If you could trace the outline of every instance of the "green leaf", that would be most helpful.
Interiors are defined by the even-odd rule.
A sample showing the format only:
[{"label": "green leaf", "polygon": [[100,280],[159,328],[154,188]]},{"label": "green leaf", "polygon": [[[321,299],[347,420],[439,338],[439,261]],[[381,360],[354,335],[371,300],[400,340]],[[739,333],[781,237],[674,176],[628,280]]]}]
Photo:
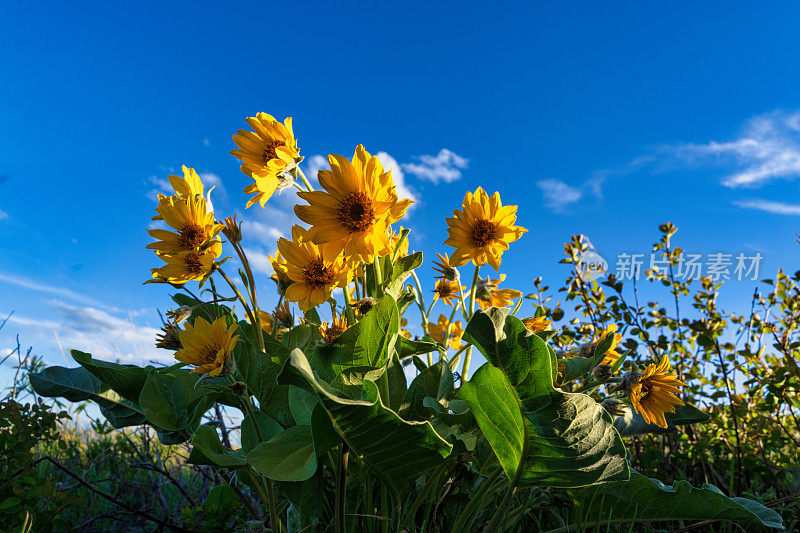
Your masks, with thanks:
[{"label": "green leaf", "polygon": [[463,384],[457,396],[468,404],[485,436],[495,453],[508,478],[513,480],[523,457],[525,428],[520,400],[502,370],[490,364],[484,364],[473,375],[471,379]]},{"label": "green leaf", "polygon": [[741,525],[764,526],[782,529],[783,525],[780,514],[752,500],[739,497],[729,498],[713,485],[705,484],[698,488],[693,487],[686,481],[677,481],[671,486],[664,485],[660,481],[649,478],[631,469],[631,478],[626,481],[619,481],[586,489],[582,493],[582,500],[589,503],[588,516],[602,517],[600,521],[630,519],[639,522],[671,520],[731,520]]},{"label": "green leaf", "polygon": [[341,442],[341,438],[334,428],[331,420],[321,403],[317,403],[312,414],[311,425],[316,455],[321,456]]},{"label": "green leaf", "polygon": [[139,403],[144,410],[148,420],[153,424],[163,429],[171,431],[183,430],[197,424],[204,413],[210,406],[210,402],[205,402],[203,396],[206,391],[203,387],[198,387],[197,382],[200,377],[196,374],[192,374],[187,370],[173,367],[151,372],[148,376],[140,394]]},{"label": "green leaf", "polygon": [[246,464],[245,460],[232,454],[220,441],[216,429],[210,425],[201,425],[195,432],[191,440],[193,447],[188,462],[192,464],[228,467],[240,467]]},{"label": "green leaf", "polygon": [[399,335],[396,346],[398,356],[401,360],[412,356],[425,354],[439,350],[440,346],[436,343],[432,341],[420,340],[411,340]]},{"label": "green leaf", "polygon": [[641,415],[637,413],[630,407],[625,410],[625,415],[614,417],[614,425],[622,437],[630,437],[650,433],[655,434],[672,432],[676,430],[676,426],[696,423],[708,420],[711,417],[706,413],[698,409],[694,406],[688,404],[676,407],[676,413],[665,413],[668,428],[662,428],[654,424],[650,424],[646,423]]},{"label": "green leaf", "polygon": [[[395,352],[390,360],[387,367],[387,372],[389,396],[389,408],[397,412],[400,407],[407,390],[407,381],[404,369]],[[402,337],[398,336],[398,339]]]},{"label": "green leaf", "polygon": [[[399,416],[406,420],[422,421],[431,418],[432,414],[424,404],[424,398],[429,397],[438,398],[443,372],[445,365],[444,361],[439,361],[432,366],[425,369],[416,376],[409,386],[407,391],[398,411]],[[452,377],[450,381],[452,387]]]},{"label": "green leaf", "polygon": [[[394,299],[390,296],[385,296],[357,323],[347,329],[332,343],[318,346],[314,357],[321,359],[314,367],[331,382],[334,378],[344,374],[341,379],[345,385],[360,385],[364,379],[376,379],[383,373],[390,354],[394,347],[399,329],[399,315]],[[319,363],[324,363],[327,369],[322,370]]]},{"label": "green leaf", "polygon": [[118,428],[141,425],[145,422],[145,413],[139,406],[122,398],[83,367],[69,369],[58,366],[51,366],[45,368],[42,372],[29,374],[29,379],[32,387],[37,394],[44,397],[61,397],[71,402],[79,402],[87,400],[94,401],[100,408],[101,412],[113,427]]},{"label": "green leaf", "polygon": [[[611,417],[590,397],[583,394],[563,393],[553,387],[553,353],[541,338],[527,330],[520,320],[508,314],[508,309],[491,308],[485,312],[476,312],[465,331],[465,339],[475,345],[498,371],[481,368],[462,388],[458,397],[468,403],[486,437],[510,478],[519,468],[513,464],[521,452],[520,442],[527,434],[527,453],[522,454],[521,484],[574,487],[627,478],[628,472],[624,444],[613,426]],[[510,417],[506,426],[498,431],[496,425],[499,406],[491,406],[497,394],[502,394],[502,406],[510,409],[515,399],[508,389],[513,389],[519,404],[524,425],[521,433],[517,416]]]},{"label": "green leaf", "polygon": [[420,266],[423,260],[422,252],[418,252],[400,258],[395,261],[389,281],[386,287],[386,293],[392,295],[394,298],[398,298],[403,288],[403,284],[406,278],[410,275],[412,270]]},{"label": "green leaf", "polygon": [[236,494],[228,485],[219,485],[214,487],[210,490],[208,495],[202,504],[203,512],[214,515],[219,518],[228,516],[235,513],[240,503]]},{"label": "green leaf", "polygon": [[317,469],[317,464],[311,427],[307,425],[298,425],[290,428],[278,434],[268,441],[256,446],[247,456],[247,462],[258,471],[269,478],[278,481],[304,481],[313,476]]},{"label": "green leaf", "polygon": [[[270,337],[265,337],[265,344],[266,354],[261,352],[250,341],[237,343],[234,353],[237,369],[248,389],[258,400],[261,410],[274,419],[279,421],[287,415],[288,405],[288,387],[277,384],[277,377],[289,353],[288,348],[282,344],[275,341]],[[249,328],[249,324],[244,324]]]},{"label": "green leaf", "polygon": [[328,386],[317,379],[305,355],[300,350],[294,350],[284,371],[288,379],[303,379],[318,396],[338,432],[354,452],[360,456],[373,470],[393,484],[418,475],[424,471],[441,463],[451,450],[451,445],[439,436],[428,422],[409,422],[402,419],[381,402],[376,384],[366,380],[363,385],[363,398],[359,400],[339,397]]},{"label": "green leaf", "polygon": [[293,417],[297,425],[310,425],[311,421],[312,413],[317,403],[316,396],[300,387],[293,386],[289,386],[288,396],[290,409]]},{"label": "green leaf", "polygon": [[94,359],[90,354],[76,350],[70,350],[71,356],[83,367],[105,384],[124,398],[134,403],[138,402],[139,396],[148,374],[155,368],[149,365],[143,368],[133,365],[113,363]]},{"label": "green leaf", "polygon": [[256,429],[256,423],[264,443],[283,431],[281,425],[263,412],[257,410],[243,419],[241,426],[241,440],[242,448],[247,454],[260,443]]}]

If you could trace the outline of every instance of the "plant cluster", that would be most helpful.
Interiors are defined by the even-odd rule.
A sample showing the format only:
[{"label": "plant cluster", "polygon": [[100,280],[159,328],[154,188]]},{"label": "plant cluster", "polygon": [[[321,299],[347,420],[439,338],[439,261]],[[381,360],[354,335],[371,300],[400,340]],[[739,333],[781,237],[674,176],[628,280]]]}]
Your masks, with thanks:
[{"label": "plant cluster", "polygon": [[[430,305],[426,305],[418,273],[423,254],[409,252],[408,230],[398,226],[411,202],[398,197],[390,171],[359,144],[352,158],[331,154],[314,187],[298,165],[302,161],[290,118],[282,123],[261,112],[234,136],[242,171],[250,180],[248,206],[266,204],[274,193],[291,186],[300,190],[295,213],[308,226],[293,226],[290,238],[280,238],[271,261],[279,298],[265,307],[242,242],[246,236],[235,216],[221,220],[211,210],[210,194],[193,168],[169,179],[175,194],[159,196],[154,218],[170,229],[149,229],[158,263],[147,283],[166,284],[178,290],[156,345],[173,352],[177,363],[164,369],[106,362],[72,349],[78,368],[49,367],[29,378],[38,395],[95,402],[112,427],[150,426],[164,445],[192,444],[188,463],[212,467],[221,482],[206,498],[210,509],[242,508],[250,518],[241,528],[367,530],[467,530],[570,529],[539,512],[554,490],[574,507],[576,522],[608,525],[635,521],[728,520],[748,526],[782,527],[780,515],[754,500],[728,496],[712,485],[696,487],[681,479],[669,487],[631,468],[626,438],[652,444],[647,436],[706,420],[708,416],[683,398],[685,388],[694,393],[695,367],[670,362],[687,336],[674,341],[646,338],[647,360],[636,358],[638,342],[617,332],[630,324],[617,316],[642,318],[617,297],[606,297],[597,283],[568,279],[568,299],[578,298],[591,321],[556,331],[550,324],[564,314],[540,297],[536,315],[518,319],[523,293],[500,286],[505,276],[481,278],[481,268],[500,270],[503,254],[528,230],[516,225],[516,206],[502,205],[499,193],[467,192],[461,205],[446,222],[451,255],[440,254],[434,268],[439,273]],[[240,411],[241,429],[233,440],[219,419],[203,424],[206,414],[219,406]],[[704,339],[716,340],[713,318],[684,326]],[[405,328],[418,309],[424,336],[414,338]],[[478,350],[487,361],[471,374],[472,351]],[[576,259],[582,239],[568,243],[568,262]],[[473,265],[470,285],[462,285],[461,266]],[[242,267],[230,277],[225,262],[234,256]],[[647,335],[647,323],[625,332],[632,336]],[[433,321],[437,301],[447,310]]]}]

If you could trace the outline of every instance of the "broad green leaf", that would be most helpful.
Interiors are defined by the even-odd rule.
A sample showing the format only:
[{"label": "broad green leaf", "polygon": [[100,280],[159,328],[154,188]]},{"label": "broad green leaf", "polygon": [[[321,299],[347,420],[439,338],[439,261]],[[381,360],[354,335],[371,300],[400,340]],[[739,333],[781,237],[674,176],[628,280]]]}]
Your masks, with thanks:
[{"label": "broad green leaf", "polygon": [[525,436],[525,426],[519,398],[503,372],[498,368],[488,363],[481,366],[470,379],[461,386],[458,396],[468,404],[486,438],[491,445],[508,478],[513,479],[522,460]]},{"label": "broad green leaf", "polygon": [[145,412],[149,422],[163,429],[170,431],[176,431],[188,428],[199,422],[200,418],[211,405],[203,396],[205,389],[197,386],[199,376],[184,369],[174,368],[170,368],[151,372],[148,376],[142,389],[139,400],[139,404]]},{"label": "broad green leaf", "polygon": [[[407,379],[403,367],[395,352],[392,356],[387,367],[387,373],[389,393],[389,408],[397,412],[407,391]],[[398,339],[402,337],[398,336]]]},{"label": "broad green leaf", "polygon": [[29,379],[32,387],[37,394],[44,397],[62,397],[71,402],[78,402],[88,400],[94,401],[100,408],[102,415],[116,428],[141,425],[145,422],[145,413],[139,406],[122,398],[83,367],[69,369],[58,366],[51,366],[45,368],[42,372],[29,374]]},{"label": "broad green leaf", "polygon": [[[397,413],[404,419],[409,420],[422,421],[431,418],[432,414],[427,407],[424,406],[424,398],[429,397],[438,398],[445,363],[441,361],[421,371],[410,384]],[[452,386],[452,378],[450,382]]]},{"label": "broad green leaf", "polygon": [[208,495],[202,504],[203,513],[208,513],[215,516],[218,520],[236,512],[240,503],[236,494],[230,486],[226,485],[219,485],[214,487],[210,490]]},{"label": "broad green leaf", "polygon": [[432,340],[411,340],[399,335],[396,345],[397,354],[399,358],[402,359],[416,355],[421,355],[433,352],[439,351],[441,347],[437,343]]},{"label": "broad green leaf", "polygon": [[728,498],[715,486],[704,484],[699,488],[693,487],[686,481],[677,481],[671,486],[664,485],[660,481],[649,478],[631,469],[631,479],[592,487],[580,492],[583,502],[589,502],[588,516],[602,517],[601,523],[611,520],[634,519],[638,522],[673,520],[731,520],[743,526],[764,526],[782,529],[783,525],[780,514],[752,500],[739,497]]},{"label": "broad green leaf", "polygon": [[[237,369],[248,388],[249,392],[255,396],[259,403],[261,410],[274,419],[279,421],[288,414],[288,388],[277,384],[276,379],[289,352],[287,348],[269,337],[265,337],[266,353],[259,352],[250,341],[237,343],[234,353]],[[252,330],[249,324],[245,324],[248,329]]]},{"label": "broad green leaf", "polygon": [[689,404],[676,407],[676,413],[665,413],[668,428],[662,428],[654,424],[649,424],[645,422],[642,416],[629,407],[625,411],[625,415],[614,417],[614,425],[622,437],[630,437],[650,433],[654,434],[663,433],[667,433],[675,430],[676,426],[696,423],[708,420],[711,417],[706,413]]},{"label": "broad green leaf", "polygon": [[[243,420],[241,426],[241,442],[243,450],[248,453],[254,448],[262,442],[266,442],[284,430],[280,424],[261,411],[257,410],[250,415],[247,415]],[[256,430],[256,423],[262,440],[259,440],[258,432]]]},{"label": "broad green leaf", "polygon": [[423,259],[422,252],[416,252],[416,253],[399,258],[394,264],[388,284],[386,286],[386,293],[391,294],[394,298],[398,298],[403,288],[403,284],[406,278],[410,275],[412,270],[420,266]]},{"label": "broad green leaf", "polygon": [[363,383],[363,399],[357,400],[340,397],[316,377],[305,355],[300,350],[294,350],[281,378],[292,381],[302,379],[318,396],[338,432],[354,452],[360,456],[374,471],[393,483],[417,476],[422,472],[439,464],[449,455],[452,446],[439,436],[428,422],[406,422],[381,402],[377,386],[368,380]]},{"label": "broad green leaf", "polygon": [[316,455],[321,456],[341,442],[341,438],[334,428],[331,420],[321,403],[318,402],[312,414],[311,425]]},{"label": "broad green leaf", "polygon": [[[394,299],[387,295],[380,300],[361,320],[349,328],[331,343],[318,346],[314,356],[321,359],[315,363],[315,368],[330,381],[341,375],[344,385],[360,385],[364,379],[377,379],[383,372],[396,341],[399,325],[399,315]],[[330,370],[318,368],[322,365],[328,366]]]},{"label": "broad green leaf", "polygon": [[246,464],[244,459],[235,455],[220,442],[216,429],[210,425],[201,425],[195,432],[191,440],[193,447],[188,462],[192,464],[198,464],[227,467],[240,467]]},{"label": "broad green leaf", "polygon": [[312,413],[317,403],[316,396],[302,388],[294,386],[289,386],[288,396],[290,409],[293,417],[297,425],[310,425],[311,421]]},{"label": "broad green leaf", "polygon": [[271,479],[278,481],[303,481],[309,479],[317,471],[317,464],[311,427],[306,425],[298,425],[290,428],[278,434],[268,441],[257,446],[247,454],[247,462],[258,471]]},{"label": "broad green leaf", "polygon": [[[527,330],[520,320],[508,314],[508,309],[491,308],[485,312],[476,312],[466,329],[464,338],[475,345],[492,365],[502,372],[482,371],[472,387],[465,385],[458,396],[467,402],[510,478],[519,468],[511,466],[519,451],[519,441],[524,438],[526,453],[522,454],[521,484],[574,487],[627,478],[628,470],[623,442],[613,426],[611,417],[588,395],[558,392],[553,386],[553,353],[541,338]],[[490,388],[496,386],[503,390],[512,388],[519,400],[524,425],[522,435],[514,421],[498,432],[489,405],[493,400]],[[506,390],[504,405],[511,406],[511,398]],[[508,382],[503,386],[498,385],[501,375]],[[517,432],[510,435],[500,435],[505,430]]]},{"label": "broad green leaf", "polygon": [[90,354],[76,350],[70,350],[71,356],[83,367],[105,384],[124,398],[134,403],[138,402],[139,396],[148,374],[155,368],[149,365],[143,368],[135,365],[113,363],[94,359]]}]

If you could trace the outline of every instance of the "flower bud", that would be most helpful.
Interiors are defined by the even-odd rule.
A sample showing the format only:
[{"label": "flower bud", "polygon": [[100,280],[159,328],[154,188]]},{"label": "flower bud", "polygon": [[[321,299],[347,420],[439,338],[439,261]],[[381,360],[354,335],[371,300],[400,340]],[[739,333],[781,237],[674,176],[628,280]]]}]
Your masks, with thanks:
[{"label": "flower bud", "polygon": [[609,397],[601,402],[601,407],[607,411],[611,416],[624,416],[626,412],[627,407],[625,403],[621,400],[617,398]]},{"label": "flower bud", "polygon": [[605,381],[609,379],[613,374],[611,365],[605,364],[599,364],[594,368],[592,373],[594,378],[599,381]]},{"label": "flower bud", "polygon": [[369,297],[365,297],[355,302],[353,305],[358,315],[364,315],[370,311],[377,303],[375,298]]},{"label": "flower bud", "polygon": [[224,221],[224,227],[222,231],[223,233],[228,239],[232,244],[237,244],[242,241],[241,223],[238,223],[236,219],[236,214],[232,217],[227,217]]},{"label": "flower bud", "polygon": [[235,395],[239,396],[243,396],[247,395],[247,388],[246,384],[240,381],[237,381],[230,385],[231,390]]},{"label": "flower bud", "polygon": [[192,308],[184,306],[182,306],[174,310],[170,310],[166,312],[167,318],[174,324],[178,324],[183,321],[190,317],[192,312]]},{"label": "flower bud", "polygon": [[158,334],[156,338],[156,347],[174,351],[181,349],[182,347],[179,337],[180,330],[175,323],[165,323],[161,329],[161,333]]}]

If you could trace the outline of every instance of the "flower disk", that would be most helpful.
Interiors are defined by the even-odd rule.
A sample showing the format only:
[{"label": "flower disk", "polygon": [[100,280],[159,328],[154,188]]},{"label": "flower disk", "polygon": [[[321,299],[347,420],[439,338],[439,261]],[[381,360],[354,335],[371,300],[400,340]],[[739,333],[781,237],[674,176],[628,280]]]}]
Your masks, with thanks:
[{"label": "flower disk", "polygon": [[664,355],[658,365],[651,363],[639,377],[630,385],[629,395],[633,409],[642,416],[645,422],[655,424],[663,428],[668,428],[664,413],[671,413],[675,411],[674,407],[684,405],[683,401],[676,395],[680,393],[679,386],[686,385],[676,377],[674,373],[670,373],[671,369],[669,359]]},{"label": "flower disk", "polygon": [[291,117],[287,117],[282,124],[269,114],[259,112],[256,117],[247,117],[247,122],[255,131],[241,130],[232,138],[238,147],[230,153],[242,161],[241,169],[243,173],[253,178],[254,182],[244,189],[246,193],[255,195],[248,201],[246,208],[257,202],[263,207],[276,190],[291,184],[290,178],[280,176],[299,161],[299,150],[293,134]]},{"label": "flower disk", "polygon": [[233,335],[239,325],[234,324],[228,327],[223,316],[210,323],[202,317],[195,318],[194,325],[187,325],[180,335],[180,341],[183,347],[175,353],[175,358],[179,361],[196,366],[191,373],[207,373],[212,376],[218,376],[222,371],[226,361],[231,354],[240,335]]},{"label": "flower disk", "polygon": [[449,236],[444,243],[455,248],[450,260],[450,266],[462,266],[471,260],[477,267],[489,263],[495,270],[499,270],[502,253],[509,248],[509,243],[518,240],[527,229],[515,225],[517,206],[502,206],[498,192],[489,197],[481,186],[474,193],[467,192],[462,205],[462,211],[454,209],[454,217],[447,218]]},{"label": "flower disk", "polygon": [[297,194],[310,205],[295,205],[295,212],[300,219],[311,225],[311,237],[316,243],[329,244],[335,251],[343,251],[347,258],[354,261],[372,262],[375,255],[384,256],[392,251],[389,225],[401,219],[412,200],[399,200],[390,171],[385,172],[380,162],[360,145],[356,149],[352,162],[345,157],[331,154],[327,157],[332,170],[319,170],[318,180],[325,191],[301,192]]}]

